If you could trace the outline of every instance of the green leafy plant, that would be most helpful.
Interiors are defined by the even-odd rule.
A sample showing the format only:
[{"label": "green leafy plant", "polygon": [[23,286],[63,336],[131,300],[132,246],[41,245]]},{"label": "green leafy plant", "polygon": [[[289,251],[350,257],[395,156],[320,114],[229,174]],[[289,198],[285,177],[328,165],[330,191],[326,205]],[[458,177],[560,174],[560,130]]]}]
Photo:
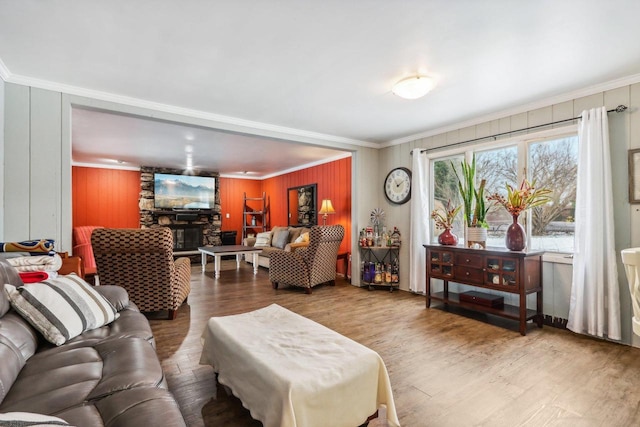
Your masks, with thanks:
[{"label": "green leafy plant", "polygon": [[436,227],[439,229],[450,229],[453,227],[453,223],[462,206],[451,207],[451,201],[449,200],[444,210],[440,209],[434,209],[431,213],[431,218],[434,219]]},{"label": "green leafy plant", "polygon": [[484,195],[486,180],[482,180],[477,190],[475,186],[476,164],[475,153],[470,164],[465,161],[460,163],[461,176],[457,171],[455,165],[451,161],[451,165],[458,181],[458,188],[463,204],[462,204],[465,223],[467,227],[480,227],[488,228],[486,221],[486,215],[489,209],[486,205]]}]

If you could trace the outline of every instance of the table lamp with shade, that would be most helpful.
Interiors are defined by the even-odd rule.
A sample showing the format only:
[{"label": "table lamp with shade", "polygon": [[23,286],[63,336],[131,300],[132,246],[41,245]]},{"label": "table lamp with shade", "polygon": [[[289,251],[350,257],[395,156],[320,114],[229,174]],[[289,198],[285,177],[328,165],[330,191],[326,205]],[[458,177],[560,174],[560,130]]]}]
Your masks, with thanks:
[{"label": "table lamp with shade", "polygon": [[323,215],[323,225],[326,225],[326,222],[328,214],[334,214],[336,213],[332,205],[332,203],[330,199],[323,199],[319,213]]}]

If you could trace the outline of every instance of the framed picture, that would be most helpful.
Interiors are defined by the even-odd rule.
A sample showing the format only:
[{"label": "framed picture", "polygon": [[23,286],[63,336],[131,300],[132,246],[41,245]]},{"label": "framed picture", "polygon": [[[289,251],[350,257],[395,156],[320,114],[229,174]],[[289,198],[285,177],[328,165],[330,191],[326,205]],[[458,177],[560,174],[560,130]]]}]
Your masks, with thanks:
[{"label": "framed picture", "polygon": [[304,226],[308,227],[313,225],[317,225],[317,217],[316,213],[317,199],[317,184],[309,184],[309,185],[294,187],[288,189],[288,215],[289,219],[288,224],[290,226]]},{"label": "framed picture", "polygon": [[629,192],[629,202],[637,204],[640,203],[640,149],[634,149],[628,151],[628,156]]}]

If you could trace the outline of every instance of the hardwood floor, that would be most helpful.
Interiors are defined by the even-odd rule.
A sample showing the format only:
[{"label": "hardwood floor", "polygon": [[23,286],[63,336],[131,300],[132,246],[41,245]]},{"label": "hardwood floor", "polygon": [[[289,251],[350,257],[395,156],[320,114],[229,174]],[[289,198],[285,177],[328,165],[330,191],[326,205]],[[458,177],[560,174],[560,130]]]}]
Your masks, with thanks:
[{"label": "hardwood floor", "polygon": [[[151,319],[158,352],[171,390],[177,399],[189,426],[260,426],[235,397],[229,397],[215,382],[211,366],[199,365],[201,349],[200,337],[208,317],[242,313],[276,303],[326,326],[378,352],[385,362],[391,379],[397,411],[402,426],[623,426],[640,425],[640,349],[604,342],[549,327],[540,330],[531,323],[524,338],[517,332],[517,323],[465,312],[461,315],[435,308],[425,309],[425,298],[406,292],[370,291],[352,286],[339,278],[335,287],[319,286],[309,296],[300,288],[283,287],[273,291],[268,280],[268,271],[262,268],[255,277],[247,264],[235,271],[235,261],[223,261],[221,278],[213,279],[213,264],[207,265],[207,272],[202,275],[199,264],[192,267],[192,290],[187,304],[180,308],[175,321]],[[386,426],[383,412],[380,417],[369,426]]]}]

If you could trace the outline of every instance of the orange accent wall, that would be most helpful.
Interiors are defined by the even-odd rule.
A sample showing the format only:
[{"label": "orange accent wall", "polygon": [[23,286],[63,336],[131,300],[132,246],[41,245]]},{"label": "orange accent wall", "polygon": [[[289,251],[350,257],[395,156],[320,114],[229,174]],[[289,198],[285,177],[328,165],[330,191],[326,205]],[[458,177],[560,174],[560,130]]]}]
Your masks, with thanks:
[{"label": "orange accent wall", "polygon": [[[337,214],[328,215],[327,224],[342,224],[345,228],[345,236],[340,249],[341,253],[350,251],[351,245],[351,157],[278,176],[261,181],[229,178],[220,178],[220,188],[222,212],[222,230],[237,230],[238,244],[242,234],[243,193],[247,192],[247,197],[261,197],[263,190],[266,194],[268,210],[267,224],[269,229],[287,224],[287,188],[310,184],[317,184],[317,202],[319,206],[322,200],[327,198],[331,200]],[[319,224],[322,224],[322,216],[319,216]],[[231,218],[225,217],[228,212]]]},{"label": "orange accent wall", "polygon": [[[248,197],[261,197],[264,191],[267,197],[267,229],[287,224],[287,188],[317,183],[317,196],[318,210],[323,199],[330,198],[337,214],[328,215],[327,224],[342,224],[345,228],[345,237],[340,248],[341,252],[351,251],[351,157],[263,180],[253,180],[219,177],[222,226],[223,231],[237,230],[237,244],[241,244],[243,217],[243,196],[245,192]],[[138,201],[140,189],[140,172],[74,166],[72,170],[72,184],[73,226],[90,225],[98,225],[117,228],[139,228],[139,212]],[[322,224],[322,216],[318,215],[319,224]]]},{"label": "orange accent wall", "polygon": [[96,225],[115,228],[138,228],[140,220],[138,202],[140,191],[140,172],[123,170],[84,167],[74,166],[72,170],[72,196],[73,226]]},{"label": "orange accent wall", "polygon": [[237,230],[236,240],[236,244],[241,244],[242,238],[243,212],[243,203],[244,193],[249,197],[262,197],[262,181],[258,180],[227,178],[220,177],[219,181],[222,225],[220,230],[225,231]]}]

